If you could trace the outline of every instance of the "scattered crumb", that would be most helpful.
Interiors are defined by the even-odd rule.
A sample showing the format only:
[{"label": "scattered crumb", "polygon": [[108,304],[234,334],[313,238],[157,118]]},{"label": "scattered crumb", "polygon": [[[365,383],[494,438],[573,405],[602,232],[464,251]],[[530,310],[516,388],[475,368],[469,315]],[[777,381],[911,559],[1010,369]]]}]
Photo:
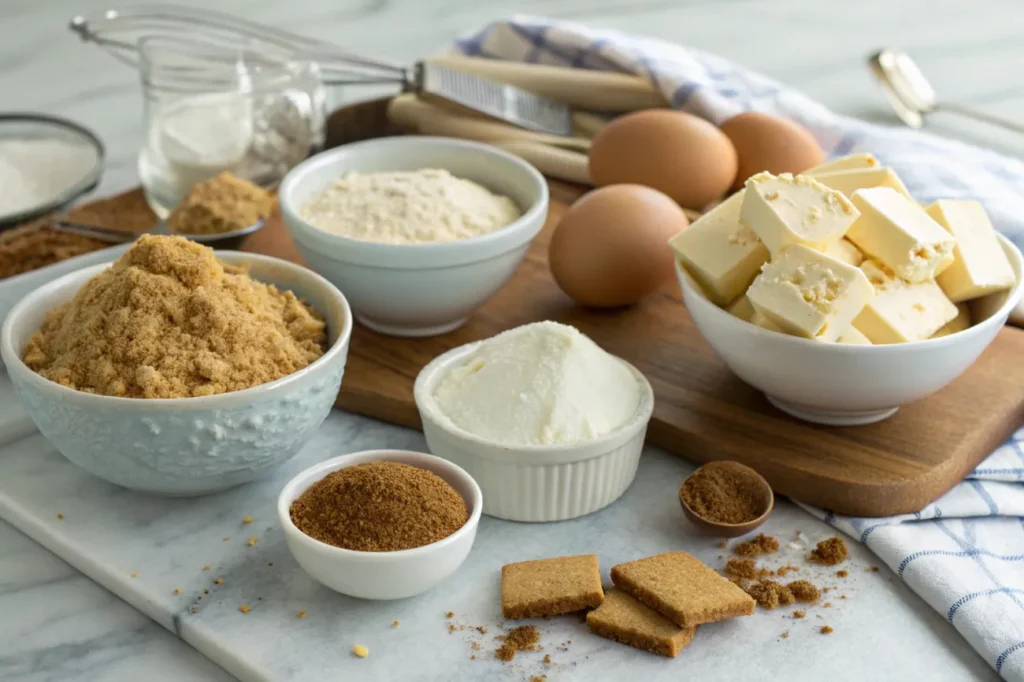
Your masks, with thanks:
[{"label": "scattered crumb", "polygon": [[197,600],[201,600],[202,598],[202,596],[197,596]]},{"label": "scattered crumb", "polygon": [[476,641],[471,641],[470,644],[471,649],[475,651],[479,651],[481,648],[480,642]]},{"label": "scattered crumb", "polygon": [[826,587],[822,589],[823,594],[824,593],[826,593],[830,592],[831,588],[830,587]]},{"label": "scattered crumb", "polygon": [[368,656],[369,650],[365,646],[358,644],[354,645],[352,650],[353,654],[360,658],[364,658]]},{"label": "scattered crumb", "polygon": [[552,661],[549,654],[546,654],[542,660],[544,664],[550,665]]},{"label": "scattered crumb", "polygon": [[230,541],[231,538],[229,536],[225,536],[224,538],[223,536],[223,541],[225,542]]},{"label": "scattered crumb", "polygon": [[758,569],[753,559],[743,559],[729,558],[723,570],[725,576],[735,583],[752,580],[757,580],[773,574],[772,570]]},{"label": "scattered crumb", "polygon": [[806,612],[802,610],[794,610],[792,614],[794,618],[798,619],[802,619],[806,616]]},{"label": "scattered crumb", "polygon": [[456,630],[456,626],[453,624],[448,625],[448,630],[449,634],[453,634]]},{"label": "scattered crumb", "polygon": [[213,582],[218,585],[223,584],[224,582],[224,580],[220,577],[216,577]]},{"label": "scattered crumb", "polygon": [[243,613],[247,613],[251,611],[251,607],[246,604],[241,604],[243,605],[239,606],[239,611]]},{"label": "scattered crumb", "polygon": [[831,602],[826,602],[822,604],[823,609],[824,608],[829,608],[833,605],[832,604]]},{"label": "scattered crumb", "polygon": [[194,614],[198,613],[198,610],[194,607],[190,607],[189,609],[190,613]]},{"label": "scattered crumb", "polygon": [[847,598],[845,594],[842,595],[841,594],[839,598],[843,600],[847,599]]},{"label": "scattered crumb", "polygon": [[785,577],[788,573],[798,571],[799,569],[798,567],[790,565],[785,565],[777,568],[776,574],[781,577]]},{"label": "scattered crumb", "polygon": [[57,518],[58,520],[62,520],[64,517],[65,516],[61,513],[57,513]]},{"label": "scattered crumb", "polygon": [[871,572],[879,572],[879,567],[875,565],[871,565],[868,570]]},{"label": "scattered crumb", "polygon": [[820,633],[823,634],[829,634],[833,632],[834,632],[834,630],[831,626],[825,625],[820,628]]},{"label": "scattered crumb", "polygon": [[531,676],[530,678],[530,682],[544,682],[547,680],[547,676],[542,674],[543,675],[537,676]]},{"label": "scattered crumb", "polygon": [[809,603],[817,601],[820,597],[821,593],[817,586],[806,580],[799,580],[788,583],[786,586],[796,600],[802,603]]},{"label": "scattered crumb", "polygon": [[273,567],[274,564],[271,562],[269,562],[268,565],[269,567]]},{"label": "scattered crumb", "polygon": [[484,626],[477,626],[475,629],[481,634],[485,635],[488,633],[488,629]]},{"label": "scattered crumb", "polygon": [[258,540],[258,536],[250,536],[247,540],[247,544],[250,548],[251,547],[255,546]]},{"label": "scattered crumb", "polygon": [[307,611],[306,610],[302,610],[296,613],[296,618],[302,618],[306,617],[307,613]]},{"label": "scattered crumb", "polygon": [[775,581],[766,579],[743,587],[744,591],[754,599],[760,607],[771,610],[781,605],[791,605],[794,601],[794,596],[790,590],[785,586]]},{"label": "scattered crumb", "polygon": [[517,652],[522,651],[534,650],[539,640],[540,635],[535,626],[531,625],[527,625],[514,628],[505,635],[499,637],[504,643],[495,651],[495,655],[501,660],[507,662],[513,660]]},{"label": "scattered crumb", "polygon": [[175,588],[172,592],[173,595],[179,595],[181,594],[181,590],[179,588]]},{"label": "scattered crumb", "polygon": [[720,548],[726,548],[727,546],[727,541],[725,540],[723,540],[719,542],[717,546]]},{"label": "scattered crumb", "polygon": [[446,618],[450,618],[454,617],[454,612],[450,611],[447,611],[445,615]]},{"label": "scattered crumb", "polygon": [[203,592],[206,595],[210,594],[208,589],[204,589]]},{"label": "scattered crumb", "polygon": [[241,520],[242,525],[247,525],[253,523],[254,518],[250,515],[245,517]]},{"label": "scattered crumb", "polygon": [[262,601],[262,597],[257,597],[258,602],[259,601]]},{"label": "scattered crumb", "polygon": [[848,556],[848,551],[843,540],[836,535],[825,540],[818,542],[815,549],[807,557],[808,562],[826,566],[832,566],[840,563],[846,560]]},{"label": "scattered crumb", "polygon": [[210,566],[209,565],[205,565],[202,567],[202,571],[208,571],[210,570]]},{"label": "scattered crumb", "polygon": [[849,574],[847,570],[840,570],[836,572],[836,576],[840,578],[846,578]]},{"label": "scattered crumb", "polygon": [[136,570],[134,573],[133,571],[130,575],[131,578],[138,578],[139,576],[139,574]]},{"label": "scattered crumb", "polygon": [[789,630],[782,632],[780,636],[783,639],[785,639],[789,637]]},{"label": "scattered crumb", "polygon": [[398,627],[400,624],[398,620],[394,620],[392,623],[392,627]]},{"label": "scattered crumb", "polygon": [[779,548],[779,541],[773,537],[762,534],[748,541],[742,542],[733,547],[733,552],[738,555],[750,557],[773,553],[777,552]]},{"label": "scattered crumb", "polygon": [[470,660],[476,660],[476,656],[475,654],[470,656]]}]

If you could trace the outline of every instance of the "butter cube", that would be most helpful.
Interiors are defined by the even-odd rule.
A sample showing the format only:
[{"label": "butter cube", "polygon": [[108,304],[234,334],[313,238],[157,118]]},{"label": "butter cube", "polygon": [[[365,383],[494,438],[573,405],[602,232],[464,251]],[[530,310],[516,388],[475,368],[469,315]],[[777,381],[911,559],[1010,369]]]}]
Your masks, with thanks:
[{"label": "butter cube", "polygon": [[727,306],[745,291],[769,256],[768,251],[752,230],[741,225],[739,220],[743,197],[740,191],[701,217],[670,240],[669,244],[689,274],[697,281],[708,298],[719,306]]},{"label": "butter cube", "polygon": [[875,295],[867,304],[853,322],[853,326],[861,332],[874,344],[891,344],[928,339],[947,323],[957,317],[958,309],[945,295],[933,279],[913,284],[900,278],[891,270],[875,260],[867,260],[860,266],[874,288]]},{"label": "butter cube", "polygon": [[783,332],[825,342],[833,342],[841,336],[872,296],[872,288],[865,274],[859,269],[825,255],[804,245],[795,245],[786,249],[774,260],[764,267],[749,289],[747,295],[754,309],[780,328]]},{"label": "butter cube", "polygon": [[864,259],[864,255],[860,251],[853,243],[844,238],[830,245],[824,251],[825,254],[856,267],[860,266]]},{"label": "butter cube", "polygon": [[838,340],[838,343],[849,345],[872,345],[870,340],[862,333],[851,325]]},{"label": "butter cube", "polygon": [[746,295],[742,295],[726,309],[730,314],[744,321],[750,322],[755,313]]},{"label": "butter cube", "polygon": [[750,321],[753,324],[767,330],[779,333],[785,333],[781,328],[765,316],[759,312],[755,311]]},{"label": "butter cube", "polygon": [[937,282],[949,299],[954,302],[964,301],[1011,288],[1015,282],[1015,276],[1009,261],[982,206],[976,201],[939,200],[926,208],[927,214],[950,233],[955,240],[953,263],[936,277]]},{"label": "butter cube", "polygon": [[932,278],[952,263],[955,240],[919,206],[890,188],[880,187],[855,191],[852,201],[861,213],[860,217],[849,229],[846,236],[865,254],[878,260],[895,272],[897,276],[911,282],[922,282]]},{"label": "butter cube", "polygon": [[824,162],[802,173],[806,175],[816,175],[822,173],[828,173],[840,171],[878,168],[880,165],[876,158],[870,153],[863,153],[859,154],[848,155]]},{"label": "butter cube", "polygon": [[876,168],[874,169],[857,169],[817,173],[813,175],[816,180],[824,185],[840,192],[850,199],[857,190],[881,187],[887,187],[896,191],[903,195],[908,199],[912,200],[911,195],[902,182],[891,168]]},{"label": "butter cube", "polygon": [[937,331],[931,338],[938,338],[952,334],[969,328],[972,324],[970,310],[967,302],[955,303],[958,311],[957,316]]},{"label": "butter cube", "polygon": [[759,237],[774,259],[787,245],[800,244],[822,251],[831,244],[839,240],[858,216],[858,212],[848,200],[838,192],[829,189],[806,176],[786,174],[776,176],[763,171],[747,180],[740,218],[741,223],[751,228]]}]

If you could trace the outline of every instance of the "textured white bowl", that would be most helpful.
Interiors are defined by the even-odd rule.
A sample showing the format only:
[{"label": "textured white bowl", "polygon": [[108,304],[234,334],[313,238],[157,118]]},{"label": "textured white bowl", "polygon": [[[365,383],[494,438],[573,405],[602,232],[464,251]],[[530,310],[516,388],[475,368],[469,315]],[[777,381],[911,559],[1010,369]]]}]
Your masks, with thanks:
[{"label": "textured white bowl", "polygon": [[598,510],[612,503],[624,493],[634,479],[647,428],[654,406],[653,391],[645,376],[628,363],[622,361],[634,374],[641,389],[641,400],[635,416],[616,430],[597,440],[576,444],[514,447],[496,444],[464,431],[443,415],[434,398],[434,390],[440,380],[478,346],[478,342],[456,348],[437,357],[420,372],[414,385],[414,395],[429,449],[434,454],[457,463],[475,478],[484,492],[484,514],[514,521],[544,522],[572,519]]},{"label": "textured white bowl", "polygon": [[[481,489],[467,472],[452,463],[425,453],[394,450],[379,450],[355,453],[329,459],[301,472],[284,487],[278,499],[277,511],[287,544],[294,558],[309,575],[322,584],[340,593],[363,599],[387,600],[411,597],[430,589],[452,575],[466,559],[474,542],[483,504]],[[469,507],[470,517],[464,526],[448,537],[431,544],[407,550],[386,552],[365,552],[338,548],[311,538],[294,525],[289,512],[292,502],[316,482],[330,473],[346,467],[372,461],[393,461],[432,471],[452,486],[463,498]]]},{"label": "textured white bowl", "polygon": [[[317,155],[293,169],[280,185],[279,198],[285,224],[307,264],[347,293],[356,318],[371,329],[395,336],[426,336],[445,333],[463,324],[470,314],[495,294],[514,273],[533,239],[543,227],[548,207],[548,190],[542,175],[529,164],[495,147],[473,142],[436,137],[400,136],[348,144]],[[410,171],[435,167],[476,182],[496,193],[510,197],[523,211],[522,218],[490,234],[452,242],[416,244],[387,244],[357,240],[318,230],[298,215],[309,198],[348,172]]]},{"label": "textured white bowl", "polygon": [[134,399],[95,395],[73,390],[41,377],[21,362],[21,352],[31,335],[40,327],[47,312],[69,300],[87,280],[108,267],[109,263],[88,267],[50,282],[26,296],[9,313],[0,332],[0,350],[20,402],[42,432],[68,459],[94,475],[126,488],[158,494],[186,496],[212,493],[259,478],[297,453],[315,432],[329,412],[336,397],[344,371],[352,325],[351,314],[344,296],[325,279],[298,265],[274,258],[236,252],[218,252],[217,257],[228,263],[249,265],[252,277],[296,293],[327,318],[329,348],[323,356],[305,368],[279,380],[245,390],[206,397],[175,399]]},{"label": "textured white bowl", "polygon": [[994,308],[987,318],[960,332],[936,339],[900,344],[869,346],[821,343],[766,330],[737,318],[707,300],[694,281],[676,261],[676,270],[687,309],[702,335],[733,372],[747,383],[763,392],[771,403],[792,416],[811,422],[832,425],[855,425],[872,423],[889,417],[902,405],[918,400],[938,391],[958,377],[975,361],[994,338],[1021,296],[1023,262],[1020,251],[1001,235],[1000,241],[1017,277],[1017,284]]}]

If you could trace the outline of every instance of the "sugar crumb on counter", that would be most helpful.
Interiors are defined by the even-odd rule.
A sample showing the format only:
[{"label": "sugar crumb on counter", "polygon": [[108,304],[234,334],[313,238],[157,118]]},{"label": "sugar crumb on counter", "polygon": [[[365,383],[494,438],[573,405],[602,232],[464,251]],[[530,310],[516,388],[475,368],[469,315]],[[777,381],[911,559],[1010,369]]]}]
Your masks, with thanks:
[{"label": "sugar crumb on counter", "polygon": [[172,592],[173,595],[179,595],[181,594],[181,590],[178,588],[174,588]]},{"label": "sugar crumb on counter", "polygon": [[224,583],[224,580],[220,577],[218,577],[213,580],[214,584],[220,585]]},{"label": "sugar crumb on counter", "polygon": [[230,536],[225,536],[224,538],[223,536],[223,541],[226,542],[230,541]]},{"label": "sugar crumb on counter", "polygon": [[393,626],[391,627],[398,627],[400,624],[398,620],[394,620],[391,625]]},{"label": "sugar crumb on counter", "polygon": [[834,630],[831,626],[825,625],[820,628],[820,633],[823,634],[830,634],[834,632]]},{"label": "sugar crumb on counter", "polygon": [[295,617],[300,619],[304,618],[308,615],[306,610],[300,610],[300,611],[296,613]]},{"label": "sugar crumb on counter", "polygon": [[208,571],[210,570],[210,566],[209,565],[205,565],[202,567],[202,571]]},{"label": "sugar crumb on counter", "polygon": [[132,578],[137,578],[139,577],[139,573],[136,571],[135,571],[130,574],[131,579]]},{"label": "sugar crumb on counter", "polygon": [[255,536],[250,536],[247,540],[247,544],[249,547],[253,547],[257,544],[258,538],[258,537],[254,535]]},{"label": "sugar crumb on counter", "polygon": [[849,574],[850,573],[846,570],[840,570],[836,572],[836,576],[840,578],[846,578]]},{"label": "sugar crumb on counter", "polygon": [[362,658],[366,658],[369,654],[368,648],[359,644],[353,646],[352,652],[356,656]]},{"label": "sugar crumb on counter", "polygon": [[64,519],[64,515],[61,513],[57,513],[57,515],[56,516],[58,520],[62,520]]},{"label": "sugar crumb on counter", "polygon": [[252,523],[253,523],[254,519],[251,515],[247,515],[242,519],[241,524],[244,525],[248,525]]},{"label": "sugar crumb on counter", "polygon": [[242,614],[247,613],[251,611],[251,607],[247,604],[243,604],[237,608]]}]

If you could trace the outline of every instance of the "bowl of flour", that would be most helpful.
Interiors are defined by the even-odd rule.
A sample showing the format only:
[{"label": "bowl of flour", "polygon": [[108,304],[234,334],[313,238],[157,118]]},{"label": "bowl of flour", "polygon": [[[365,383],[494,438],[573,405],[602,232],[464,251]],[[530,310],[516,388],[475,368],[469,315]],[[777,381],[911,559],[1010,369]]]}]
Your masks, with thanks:
[{"label": "bowl of flour", "polygon": [[352,143],[319,154],[293,169],[279,187],[279,200],[286,227],[307,264],[342,290],[351,303],[356,320],[376,331],[395,336],[431,336],[457,329],[512,276],[547,217],[548,190],[541,173],[525,162],[490,145],[448,138],[403,136]]},{"label": "bowl of flour", "polygon": [[88,130],[66,119],[39,114],[1,114],[0,119],[0,197],[0,229],[21,223],[66,206],[96,186],[102,174],[104,163],[104,148],[99,139]]}]

